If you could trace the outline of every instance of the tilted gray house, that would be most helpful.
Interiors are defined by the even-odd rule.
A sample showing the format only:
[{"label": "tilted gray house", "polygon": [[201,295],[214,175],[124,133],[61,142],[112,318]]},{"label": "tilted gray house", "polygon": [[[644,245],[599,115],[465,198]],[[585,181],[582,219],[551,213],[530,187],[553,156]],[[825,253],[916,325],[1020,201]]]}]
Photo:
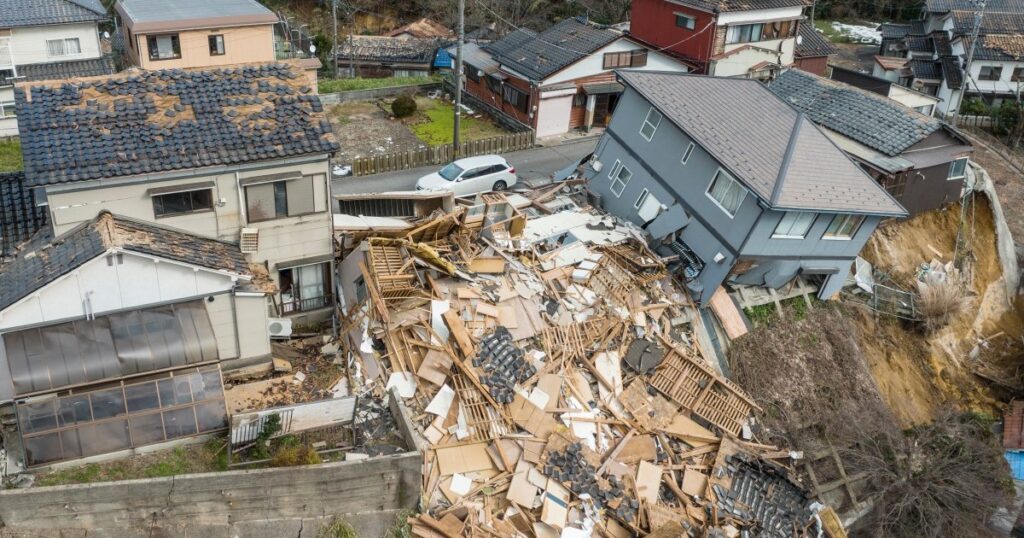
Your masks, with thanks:
[{"label": "tilted gray house", "polygon": [[801,274],[821,281],[819,296],[827,299],[840,289],[856,256],[883,217],[906,217],[907,212],[807,118],[755,80],[652,72],[619,72],[619,79],[626,87],[612,123],[598,144],[588,177],[590,190],[598,195],[605,210],[642,226],[650,235],[653,247],[664,255],[678,255],[678,268],[696,299],[704,305],[722,282],[779,287]]}]

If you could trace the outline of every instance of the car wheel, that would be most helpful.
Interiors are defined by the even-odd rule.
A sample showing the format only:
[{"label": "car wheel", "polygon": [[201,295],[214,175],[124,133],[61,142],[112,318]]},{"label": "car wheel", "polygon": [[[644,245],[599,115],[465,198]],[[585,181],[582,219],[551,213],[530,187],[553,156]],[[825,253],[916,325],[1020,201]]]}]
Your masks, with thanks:
[{"label": "car wheel", "polygon": [[505,181],[498,181],[493,185],[492,189],[493,191],[498,192],[504,191],[507,187],[507,185]]}]

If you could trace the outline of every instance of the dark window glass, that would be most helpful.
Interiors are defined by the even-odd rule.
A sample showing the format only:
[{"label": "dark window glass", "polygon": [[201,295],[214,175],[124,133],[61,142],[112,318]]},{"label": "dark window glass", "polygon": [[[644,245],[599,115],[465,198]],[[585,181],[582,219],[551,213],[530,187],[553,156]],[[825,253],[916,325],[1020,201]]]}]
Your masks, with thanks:
[{"label": "dark window glass", "polygon": [[203,190],[190,191],[153,196],[154,213],[156,217],[170,216],[203,211],[209,211],[213,209],[213,202],[212,189],[201,189]]},{"label": "dark window glass", "polygon": [[198,420],[199,432],[207,432],[227,428],[227,417],[224,400],[219,400],[211,402],[197,405],[195,409]]},{"label": "dark window glass", "polygon": [[219,34],[217,35],[210,35],[208,38],[210,55],[212,56],[225,55],[224,36]]},{"label": "dark window glass", "polygon": [[125,391],[127,407],[129,413],[158,408],[159,402],[157,392],[157,386],[155,382],[149,382],[141,384],[126,386]]},{"label": "dark window glass", "polygon": [[675,16],[676,26],[678,27],[685,28],[691,30],[695,29],[695,19],[696,18],[681,14],[676,14]]},{"label": "dark window glass", "polygon": [[89,398],[86,394],[65,397],[60,399],[58,405],[58,415],[60,426],[66,426],[75,424],[81,422],[87,422],[92,420]]},{"label": "dark window glass", "polygon": [[187,408],[164,412],[163,417],[166,435],[168,439],[186,436],[196,434],[197,430],[193,408],[189,407]]},{"label": "dark window glass", "polygon": [[25,452],[27,461],[29,465],[38,465],[62,459],[62,454],[59,436],[56,432],[36,437],[25,439]]},{"label": "dark window glass", "polygon": [[76,428],[74,429],[64,430],[59,433],[61,442],[63,446],[63,459],[71,459],[85,456],[84,455],[81,445],[79,430]]},{"label": "dark window glass", "polygon": [[45,401],[28,403],[20,405],[18,414],[21,420],[21,432],[28,433],[49,430],[57,427],[57,419],[54,408],[55,400],[47,400]]},{"label": "dark window glass", "polygon": [[147,36],[147,42],[150,60],[159,60],[176,59],[181,58],[181,54],[179,37],[176,33],[171,35],[151,36]]},{"label": "dark window glass", "polygon": [[88,456],[131,448],[127,420],[116,420],[114,421],[83,426],[78,429],[80,438],[83,456]]},{"label": "dark window glass", "polygon": [[90,393],[90,397],[94,420],[99,420],[124,415],[126,412],[124,399],[121,387],[118,387]]},{"label": "dark window glass", "polygon": [[134,415],[130,417],[132,441],[137,446],[165,441],[161,413],[153,413],[145,415]]}]

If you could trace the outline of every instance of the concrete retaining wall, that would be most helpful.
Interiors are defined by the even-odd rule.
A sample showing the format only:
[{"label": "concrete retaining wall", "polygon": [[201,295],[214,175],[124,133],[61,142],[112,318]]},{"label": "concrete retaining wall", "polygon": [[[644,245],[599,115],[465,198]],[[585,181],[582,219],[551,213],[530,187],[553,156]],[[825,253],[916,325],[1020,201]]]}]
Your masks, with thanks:
[{"label": "concrete retaining wall", "polygon": [[321,102],[325,105],[331,105],[353,101],[372,100],[390,97],[396,97],[403,94],[418,93],[424,93],[441,88],[441,83],[437,82],[433,82],[419,85],[414,85],[396,86],[363,90],[356,90],[343,92],[319,94]]},{"label": "concrete retaining wall", "polygon": [[404,509],[415,509],[419,502],[422,456],[417,451],[399,455],[378,457],[367,460],[297,467],[196,474],[172,477],[0,491],[0,536],[76,536],[79,531],[87,531],[88,536],[301,536],[315,537],[321,525],[335,515],[343,517],[357,528],[360,536],[378,536],[393,523],[395,514]]}]

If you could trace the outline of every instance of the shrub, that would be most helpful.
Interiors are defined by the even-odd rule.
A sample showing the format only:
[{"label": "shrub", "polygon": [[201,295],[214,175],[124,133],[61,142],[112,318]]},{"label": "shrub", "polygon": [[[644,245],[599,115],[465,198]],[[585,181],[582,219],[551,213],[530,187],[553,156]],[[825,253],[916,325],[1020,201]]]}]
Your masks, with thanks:
[{"label": "shrub", "polygon": [[339,518],[332,521],[328,526],[321,528],[317,534],[317,538],[357,538],[358,534],[348,522]]},{"label": "shrub", "polygon": [[272,467],[282,467],[318,464],[322,462],[320,457],[316,450],[308,446],[299,446],[292,445],[288,446],[282,446],[275,451],[271,460]]},{"label": "shrub", "polygon": [[947,275],[942,279],[940,275],[932,273],[927,275],[924,281],[918,283],[919,295],[917,309],[928,330],[933,331],[940,329],[966,310],[970,302],[964,287],[959,279],[953,275]]},{"label": "shrub", "polygon": [[394,115],[399,118],[403,118],[408,117],[415,113],[417,109],[416,101],[410,95],[401,95],[394,100],[391,105],[391,108]]},{"label": "shrub", "polygon": [[960,113],[964,115],[971,115],[986,116],[990,115],[992,111],[989,106],[985,104],[981,99],[966,99],[962,102]]}]

